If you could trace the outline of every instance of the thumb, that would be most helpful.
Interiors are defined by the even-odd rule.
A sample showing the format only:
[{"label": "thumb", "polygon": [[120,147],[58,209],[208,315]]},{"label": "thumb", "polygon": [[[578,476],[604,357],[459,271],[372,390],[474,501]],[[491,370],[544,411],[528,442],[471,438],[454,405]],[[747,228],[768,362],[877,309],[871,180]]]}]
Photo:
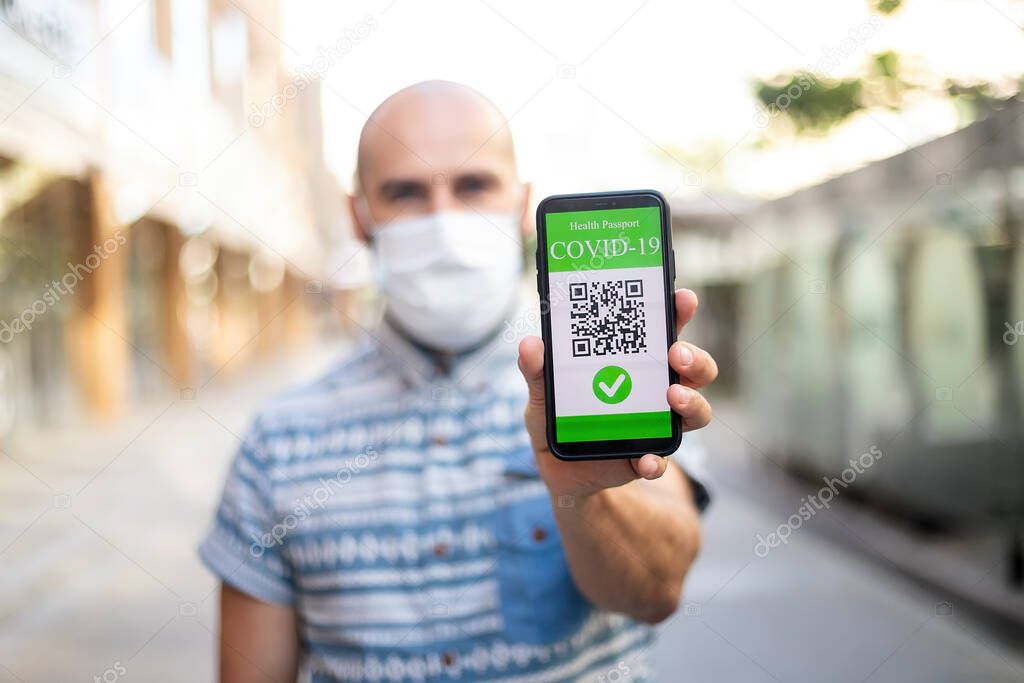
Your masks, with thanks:
[{"label": "thumb", "polygon": [[518,365],[528,386],[530,403],[543,405],[545,398],[543,369],[544,359],[544,342],[536,336],[525,336],[519,344],[519,354]]}]

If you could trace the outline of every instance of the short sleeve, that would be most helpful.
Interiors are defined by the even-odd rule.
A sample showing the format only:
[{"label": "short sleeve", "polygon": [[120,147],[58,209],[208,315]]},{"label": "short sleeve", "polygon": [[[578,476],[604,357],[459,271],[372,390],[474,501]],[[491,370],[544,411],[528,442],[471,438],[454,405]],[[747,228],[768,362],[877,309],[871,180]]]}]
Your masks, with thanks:
[{"label": "short sleeve", "polygon": [[689,481],[693,492],[694,502],[699,512],[703,512],[711,502],[711,491],[709,485],[709,477],[706,467],[706,450],[700,437],[694,432],[688,432],[683,435],[683,439],[680,447],[671,458],[680,466]]},{"label": "short sleeve", "polygon": [[282,553],[283,534],[275,534],[275,528],[281,527],[272,501],[269,461],[263,448],[261,429],[256,421],[237,452],[229,471],[211,529],[199,546],[199,555],[204,564],[224,582],[261,601],[290,605],[294,600],[294,587],[291,570]]}]

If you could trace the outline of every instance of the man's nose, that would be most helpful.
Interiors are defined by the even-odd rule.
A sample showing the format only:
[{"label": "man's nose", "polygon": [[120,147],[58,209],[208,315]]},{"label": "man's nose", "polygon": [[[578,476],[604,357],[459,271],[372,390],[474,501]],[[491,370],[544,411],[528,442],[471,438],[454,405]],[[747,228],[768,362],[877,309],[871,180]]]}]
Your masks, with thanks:
[{"label": "man's nose", "polygon": [[464,210],[465,208],[456,196],[450,184],[448,183],[447,176],[435,178],[431,186],[430,201],[430,212],[435,213]]}]

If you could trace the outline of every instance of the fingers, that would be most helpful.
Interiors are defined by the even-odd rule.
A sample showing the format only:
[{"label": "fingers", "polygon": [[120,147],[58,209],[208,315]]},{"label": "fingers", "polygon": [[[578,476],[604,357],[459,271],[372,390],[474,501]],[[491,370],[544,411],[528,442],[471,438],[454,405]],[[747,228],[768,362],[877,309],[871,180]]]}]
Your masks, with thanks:
[{"label": "fingers", "polygon": [[[668,388],[667,396],[670,407],[683,418],[684,429],[687,431],[702,428],[710,422],[712,413],[710,404],[696,389],[706,386],[715,380],[718,374],[717,364],[711,355],[702,349],[688,342],[676,341],[669,349],[669,364],[679,375],[679,384],[675,384]],[[681,289],[675,292],[677,327],[677,336],[692,318],[699,304],[696,294],[690,290]]]},{"label": "fingers", "polygon": [[518,366],[526,381],[529,392],[529,402],[544,405],[544,379],[543,374],[544,352],[544,345],[542,340],[535,336],[525,336],[519,344],[519,355]]},{"label": "fingers", "polygon": [[641,478],[651,480],[659,478],[664,474],[668,466],[668,459],[652,454],[647,454],[639,458],[630,459],[632,466],[637,476]]},{"label": "fingers", "polygon": [[668,354],[670,366],[679,374],[681,384],[689,387],[698,388],[706,386],[715,380],[718,374],[717,364],[709,353],[694,345],[683,341],[677,341],[670,348]]},{"label": "fingers", "polygon": [[676,384],[669,386],[667,394],[668,403],[672,410],[683,418],[684,432],[702,428],[710,422],[712,415],[711,406],[704,396],[694,389]]},{"label": "fingers", "polygon": [[698,299],[696,295],[692,290],[686,289],[680,289],[675,292],[676,322],[676,336],[678,337],[682,329],[692,318],[698,307]]}]

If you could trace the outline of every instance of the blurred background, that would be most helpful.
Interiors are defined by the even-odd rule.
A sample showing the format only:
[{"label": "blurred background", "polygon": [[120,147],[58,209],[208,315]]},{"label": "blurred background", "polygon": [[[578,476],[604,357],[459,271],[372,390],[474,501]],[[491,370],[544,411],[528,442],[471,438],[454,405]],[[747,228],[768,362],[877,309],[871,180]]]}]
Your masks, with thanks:
[{"label": "blurred background", "polygon": [[717,418],[704,434],[716,498],[706,517],[705,547],[680,612],[663,627],[657,659],[664,681],[1024,681],[1024,166],[1024,2],[1014,0],[844,0],[830,3],[633,1],[612,6],[468,0],[448,3],[213,0],[0,0],[0,681],[212,680],[216,648],[215,583],[193,551],[208,522],[230,459],[252,410],[274,392],[312,376],[344,353],[377,313],[368,254],[352,237],[345,210],[359,130],[368,113],[395,89],[429,77],[460,81],[484,91],[510,117],[524,179],[535,183],[535,201],[549,193],[654,187],[671,198],[679,285],[696,289],[703,305],[687,336],[716,355],[722,375],[711,391]]}]

